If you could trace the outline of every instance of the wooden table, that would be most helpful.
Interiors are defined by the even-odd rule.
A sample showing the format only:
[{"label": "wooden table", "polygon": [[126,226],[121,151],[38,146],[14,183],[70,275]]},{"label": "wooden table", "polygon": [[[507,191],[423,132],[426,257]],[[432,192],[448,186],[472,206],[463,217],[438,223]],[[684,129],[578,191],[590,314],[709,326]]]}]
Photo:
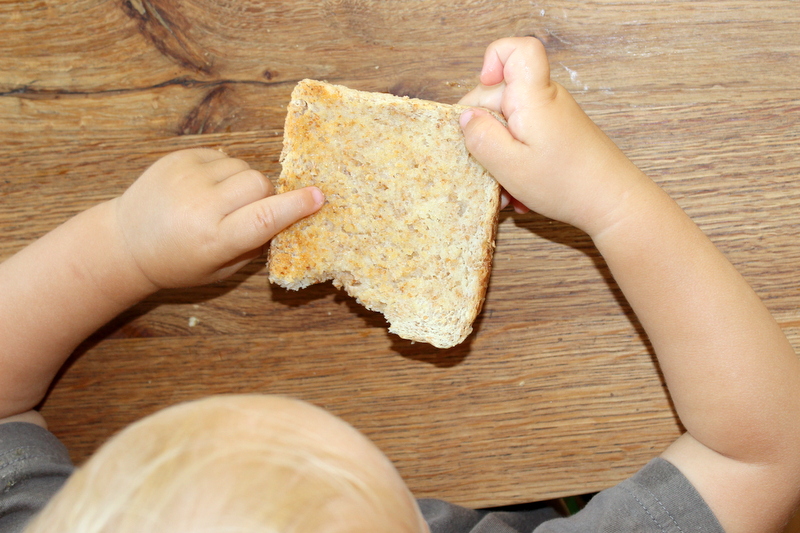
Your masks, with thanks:
[{"label": "wooden table", "polygon": [[[219,147],[275,177],[285,109],[293,84],[307,76],[359,88],[454,103],[475,84],[486,44],[500,36],[536,34],[547,43],[554,75],[640,167],[672,194],[756,288],[796,346],[800,346],[800,225],[800,5],[795,0],[621,1],[530,1],[210,0],[93,0],[53,1],[6,0],[0,4],[0,229],[0,258],[6,258],[74,213],[119,194],[158,156],[184,147]],[[589,238],[572,228],[535,215],[505,215],[501,218],[492,279],[485,307],[468,342],[449,351],[407,342],[386,333],[384,320],[326,284],[294,293],[268,286],[263,257],[224,283],[188,290],[165,291],[130,310],[93,336],[74,354],[45,403],[42,411],[79,462],[122,426],[165,406],[215,393],[262,392],[294,395],[325,407],[365,432],[392,458],[417,496],[443,498],[474,507],[530,501],[603,489],[632,474],[681,432],[648,342]]]}]

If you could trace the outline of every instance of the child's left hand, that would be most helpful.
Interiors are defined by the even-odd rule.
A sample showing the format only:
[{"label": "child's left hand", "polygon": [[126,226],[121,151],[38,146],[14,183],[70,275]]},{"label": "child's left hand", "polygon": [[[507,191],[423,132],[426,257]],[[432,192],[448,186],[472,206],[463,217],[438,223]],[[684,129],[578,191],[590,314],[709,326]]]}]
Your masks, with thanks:
[{"label": "child's left hand", "polygon": [[247,163],[211,149],[193,149],[172,153],[158,160],[120,197],[114,200],[115,218],[128,250],[139,269],[156,288],[169,288],[193,286],[222,280],[262,253],[262,247],[277,233],[294,222],[317,211],[325,200],[318,188],[311,187],[276,195],[270,181],[260,172],[250,168]]}]

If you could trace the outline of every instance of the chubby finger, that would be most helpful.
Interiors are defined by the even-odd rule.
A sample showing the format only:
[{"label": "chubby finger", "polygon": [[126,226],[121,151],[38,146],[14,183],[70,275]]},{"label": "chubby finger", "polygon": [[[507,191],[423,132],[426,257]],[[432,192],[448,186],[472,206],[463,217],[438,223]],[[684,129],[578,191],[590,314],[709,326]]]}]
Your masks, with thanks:
[{"label": "chubby finger", "polygon": [[478,108],[471,108],[462,114],[460,122],[465,138],[467,148],[477,161],[483,165],[508,192],[510,196],[515,197],[518,192],[514,190],[517,181],[514,174],[526,165],[520,163],[525,161],[527,146],[513,137],[509,130],[488,112]]},{"label": "chubby finger", "polygon": [[516,37],[497,40],[489,45],[484,56],[484,62],[479,81],[485,85],[495,85],[505,80],[507,83],[524,82],[530,85],[532,89],[537,89],[547,87],[550,79],[549,64],[544,46],[541,41],[533,37]]},{"label": "chubby finger", "polygon": [[462,113],[460,120],[460,124],[464,133],[466,146],[472,155],[485,167],[492,173],[492,167],[498,169],[506,166],[510,156],[514,156],[512,160],[516,160],[519,152],[524,145],[513,137],[506,127],[487,111],[479,108],[471,108]]},{"label": "chubby finger", "polygon": [[215,182],[219,182],[239,173],[250,169],[250,165],[243,160],[229,157],[223,157],[203,163],[201,169],[207,178]]},{"label": "chubby finger", "polygon": [[213,193],[218,204],[221,214],[226,215],[250,204],[274,194],[274,187],[268,178],[255,169],[247,168],[219,182],[213,189]]},{"label": "chubby finger", "polygon": [[492,86],[487,86],[480,84],[464,96],[458,103],[462,105],[473,107],[481,107],[489,109],[501,114],[501,107],[504,91],[506,87],[505,81]]},{"label": "chubby finger", "polygon": [[506,208],[511,202],[512,196],[504,189],[502,189],[501,192],[500,205],[500,209],[502,210]]},{"label": "chubby finger", "polygon": [[515,198],[509,193],[505,189],[501,189],[501,195],[500,210],[504,209],[510,205],[517,214],[523,214],[527,213],[531,210],[521,202]]},{"label": "chubby finger", "polygon": [[324,203],[324,194],[317,187],[308,187],[270,196],[249,204],[227,215],[219,225],[228,248],[225,253],[232,258],[262,246],[279,232],[295,222],[317,211]]}]

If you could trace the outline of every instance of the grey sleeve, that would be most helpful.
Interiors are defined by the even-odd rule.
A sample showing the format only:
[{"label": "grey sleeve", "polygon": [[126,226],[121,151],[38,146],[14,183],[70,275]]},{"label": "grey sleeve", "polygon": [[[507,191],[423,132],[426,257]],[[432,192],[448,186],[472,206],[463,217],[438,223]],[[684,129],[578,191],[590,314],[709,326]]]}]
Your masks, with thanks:
[{"label": "grey sleeve", "polygon": [[616,486],[597,494],[584,509],[572,517],[550,521],[536,529],[534,533],[617,533],[626,532],[657,533],[725,533],[716,517],[698,492],[675,466],[663,459],[657,457],[632,477]]},{"label": "grey sleeve", "polygon": [[419,500],[420,508],[433,533],[690,533],[725,533],[705,501],[678,469],[665,460],[657,457],[631,478],[596,495],[583,510],[568,518],[559,518],[553,509],[545,508],[523,512],[496,512],[470,510],[438,500]]},{"label": "grey sleeve", "polygon": [[530,533],[538,525],[560,516],[553,509],[545,505],[541,505],[524,511],[494,511],[469,509],[435,499],[422,499],[418,501],[420,509],[432,533]]},{"label": "grey sleeve", "polygon": [[19,422],[0,424],[0,533],[16,533],[22,531],[27,523],[50,499],[60,488],[74,469],[67,450],[53,434],[37,425]]}]

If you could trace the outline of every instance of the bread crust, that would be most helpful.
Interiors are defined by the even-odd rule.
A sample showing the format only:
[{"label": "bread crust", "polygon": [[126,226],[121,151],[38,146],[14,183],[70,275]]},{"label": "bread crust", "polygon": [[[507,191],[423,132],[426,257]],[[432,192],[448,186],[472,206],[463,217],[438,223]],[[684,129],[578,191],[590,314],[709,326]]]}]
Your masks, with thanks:
[{"label": "bread crust", "polygon": [[458,121],[464,107],[378,93],[363,92],[314,80],[302,80],[294,89],[287,113],[281,157],[282,171],[276,188],[279,193],[311,185],[321,188],[327,201],[319,211],[278,234],[271,243],[268,264],[270,282],[294,290],[330,280],[369,309],[383,313],[393,333],[410,340],[426,342],[443,349],[459,344],[472,332],[472,324],[482,308],[491,270],[499,208],[500,186],[467,151]]}]

